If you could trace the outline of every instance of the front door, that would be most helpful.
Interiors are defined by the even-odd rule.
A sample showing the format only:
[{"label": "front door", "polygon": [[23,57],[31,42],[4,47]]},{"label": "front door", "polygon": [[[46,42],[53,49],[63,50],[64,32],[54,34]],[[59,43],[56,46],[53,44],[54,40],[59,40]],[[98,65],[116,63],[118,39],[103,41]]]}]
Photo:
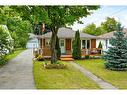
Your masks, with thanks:
[{"label": "front door", "polygon": [[71,51],[71,39],[66,39],[66,50]]},{"label": "front door", "polygon": [[71,39],[66,39],[66,54],[71,54]]},{"label": "front door", "polygon": [[60,43],[61,53],[64,54],[65,52],[65,39],[60,39]]}]

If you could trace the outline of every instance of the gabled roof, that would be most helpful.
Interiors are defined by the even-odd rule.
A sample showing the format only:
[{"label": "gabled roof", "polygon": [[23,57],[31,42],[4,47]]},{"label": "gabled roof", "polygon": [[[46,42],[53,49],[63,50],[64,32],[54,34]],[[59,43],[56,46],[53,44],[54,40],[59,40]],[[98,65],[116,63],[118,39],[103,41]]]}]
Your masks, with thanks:
[{"label": "gabled roof", "polygon": [[[99,36],[97,37],[104,39],[111,39],[109,38],[113,37],[114,32],[117,32],[115,31],[107,33],[106,33]],[[125,33],[125,37],[127,37],[127,28],[124,28],[123,31]]]},{"label": "gabled roof", "polygon": [[[59,34],[57,34],[59,38],[74,38],[75,36],[75,31],[72,30],[72,29],[61,27],[63,28],[59,28],[58,33]],[[84,33],[80,32],[80,38],[95,38],[96,39],[98,37]],[[42,36],[38,35],[38,37],[47,38],[51,38],[52,32],[49,32],[43,35]]]}]

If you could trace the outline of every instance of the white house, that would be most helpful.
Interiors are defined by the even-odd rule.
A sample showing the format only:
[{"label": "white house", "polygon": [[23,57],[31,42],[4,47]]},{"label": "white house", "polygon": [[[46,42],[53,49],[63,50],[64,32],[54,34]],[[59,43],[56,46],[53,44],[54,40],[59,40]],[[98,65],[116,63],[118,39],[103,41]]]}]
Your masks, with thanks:
[{"label": "white house", "polygon": [[29,41],[27,43],[26,48],[39,48],[40,45],[38,44],[40,43],[38,39],[38,38],[35,37],[34,34],[29,33]]},{"label": "white house", "polygon": [[[96,42],[96,48],[98,48],[100,41],[102,45],[102,49],[105,51],[108,50],[108,47],[111,47],[110,40],[113,36],[114,32],[116,32],[117,31],[113,31],[113,32],[111,32],[98,36],[98,38]],[[125,36],[127,37],[127,28],[125,28],[124,27],[123,32],[125,32]]]},{"label": "white house", "polygon": [[[59,39],[59,43],[61,50],[61,54],[64,55],[72,55],[73,49],[73,42],[75,35],[76,32],[69,28],[65,27],[61,27],[60,29],[59,27],[58,33],[57,35]],[[98,37],[84,33],[80,32],[81,46],[82,55],[89,54],[93,53],[93,49],[97,48],[96,47],[96,40]],[[45,56],[51,56],[51,48],[50,50],[51,41],[50,43],[52,32],[47,32],[49,33],[45,33],[44,35],[36,35],[36,38],[40,39],[40,48],[42,49],[44,57]]]}]

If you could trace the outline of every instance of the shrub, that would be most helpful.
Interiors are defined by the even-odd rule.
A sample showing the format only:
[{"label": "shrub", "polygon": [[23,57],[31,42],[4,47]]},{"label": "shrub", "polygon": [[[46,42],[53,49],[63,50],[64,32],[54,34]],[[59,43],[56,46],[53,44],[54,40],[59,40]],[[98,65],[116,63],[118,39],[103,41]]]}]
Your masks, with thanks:
[{"label": "shrub", "polygon": [[90,57],[91,56],[87,55],[86,54],[85,59],[90,59]]},{"label": "shrub", "polygon": [[5,58],[0,57],[0,66],[4,65],[5,63],[6,65],[6,61]]},{"label": "shrub", "polygon": [[74,59],[81,59],[81,46],[80,35],[79,31],[76,31],[75,36],[75,38],[73,42],[73,53],[72,54]]},{"label": "shrub", "polygon": [[35,58],[36,58],[40,55],[38,53],[35,53]]},{"label": "shrub", "polygon": [[41,55],[40,54],[37,58],[38,61],[44,61],[44,57]]},{"label": "shrub", "polygon": [[8,52],[6,52],[10,50],[12,46],[12,41],[11,43],[12,38],[11,40],[9,33],[8,35],[9,30],[8,32],[4,27],[0,25],[0,65],[4,65],[6,63],[5,56]]},{"label": "shrub", "polygon": [[58,60],[57,63],[53,64],[45,62],[44,67],[47,69],[64,69],[68,67],[64,64],[62,62],[61,64]]}]

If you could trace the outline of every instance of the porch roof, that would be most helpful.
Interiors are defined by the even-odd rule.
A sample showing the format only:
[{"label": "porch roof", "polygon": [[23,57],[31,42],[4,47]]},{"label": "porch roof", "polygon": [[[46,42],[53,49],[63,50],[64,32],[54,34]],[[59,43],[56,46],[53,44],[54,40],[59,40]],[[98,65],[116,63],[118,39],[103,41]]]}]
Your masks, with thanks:
[{"label": "porch roof", "polygon": [[[102,39],[111,39],[109,38],[113,37],[114,32],[117,32],[115,31],[107,33],[106,33],[99,36],[98,37]],[[124,28],[123,31],[125,33],[125,37],[127,37],[127,28]]]},{"label": "porch roof", "polygon": [[[61,27],[63,28],[59,28],[58,33],[58,37],[61,38],[74,38],[75,36],[75,31],[72,30],[72,29]],[[96,39],[99,37],[88,34],[80,32],[80,38],[88,38],[92,39],[92,38]],[[47,33],[43,35],[39,35],[36,37],[41,38],[39,37],[44,38],[51,38],[52,32],[48,32],[50,33]]]}]

